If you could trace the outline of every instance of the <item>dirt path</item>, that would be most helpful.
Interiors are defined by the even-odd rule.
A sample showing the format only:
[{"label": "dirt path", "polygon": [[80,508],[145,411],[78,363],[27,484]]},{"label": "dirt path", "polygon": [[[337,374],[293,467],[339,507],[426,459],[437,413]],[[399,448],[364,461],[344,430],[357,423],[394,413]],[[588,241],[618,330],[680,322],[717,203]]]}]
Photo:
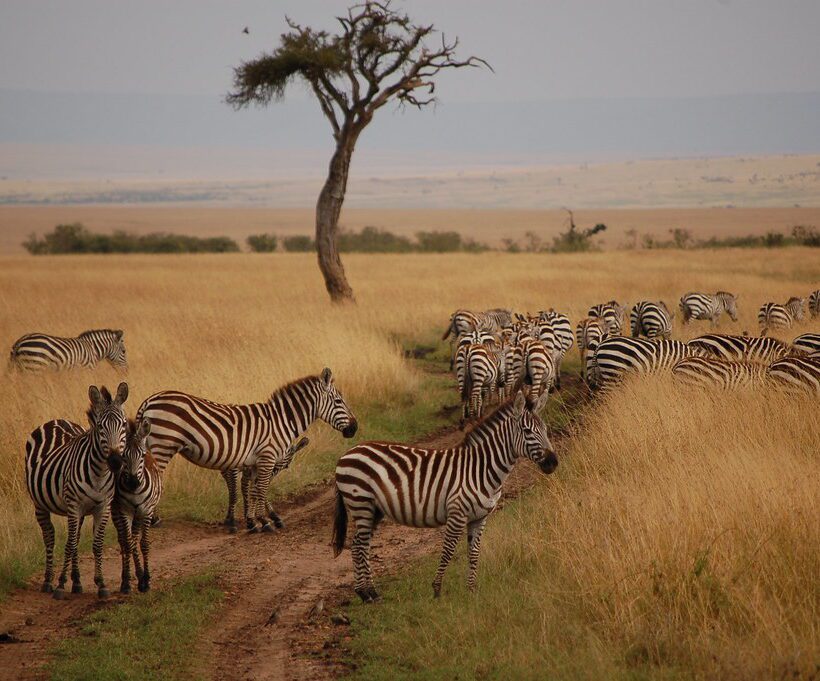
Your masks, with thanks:
[{"label": "dirt path", "polygon": [[[332,678],[345,672],[345,655],[339,650],[348,628],[330,620],[353,594],[353,570],[349,550],[335,560],[329,547],[335,493],[331,485],[322,485],[281,506],[286,528],[272,535],[226,534],[221,527],[170,522],[155,531],[152,552],[153,583],[158,587],[171,578],[202,572],[209,566],[231,566],[222,581],[227,595],[217,620],[207,627],[201,639],[199,659],[209,676],[215,680],[318,679]],[[93,572],[90,556],[85,556],[81,568],[87,592],[58,603],[38,590],[39,574],[26,589],[18,590],[4,602],[0,614],[0,633],[9,633],[17,642],[0,644],[0,680],[44,679],[43,667],[54,644],[76,632],[78,621],[90,612],[139,595],[127,597],[114,595],[104,603],[97,600],[91,579]],[[440,551],[440,532],[402,527],[385,522],[373,539],[373,564],[377,577],[414,557]],[[515,495],[539,476],[534,466],[518,465],[505,485],[505,496]],[[113,546],[105,552],[105,577],[113,593],[119,584],[119,553]],[[418,444],[434,447],[450,446],[460,441],[464,434],[453,428],[432,435]],[[311,617],[311,610],[321,602],[324,607],[320,613]]]}]

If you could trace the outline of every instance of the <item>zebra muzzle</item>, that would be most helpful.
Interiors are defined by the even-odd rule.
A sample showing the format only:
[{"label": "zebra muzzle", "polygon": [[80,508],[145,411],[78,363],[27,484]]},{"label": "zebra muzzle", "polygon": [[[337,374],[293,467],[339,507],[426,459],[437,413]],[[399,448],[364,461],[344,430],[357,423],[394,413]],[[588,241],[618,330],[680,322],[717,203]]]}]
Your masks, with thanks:
[{"label": "zebra muzzle", "polygon": [[546,474],[550,474],[556,469],[558,465],[558,461],[555,453],[550,451],[545,456],[538,464],[542,472]]},{"label": "zebra muzzle", "polygon": [[121,455],[117,452],[113,452],[109,454],[107,459],[108,467],[113,473],[118,474],[123,466],[123,459]]},{"label": "zebra muzzle", "polygon": [[358,423],[354,418],[347,427],[342,430],[342,434],[344,438],[352,438],[356,433],[358,429]]}]

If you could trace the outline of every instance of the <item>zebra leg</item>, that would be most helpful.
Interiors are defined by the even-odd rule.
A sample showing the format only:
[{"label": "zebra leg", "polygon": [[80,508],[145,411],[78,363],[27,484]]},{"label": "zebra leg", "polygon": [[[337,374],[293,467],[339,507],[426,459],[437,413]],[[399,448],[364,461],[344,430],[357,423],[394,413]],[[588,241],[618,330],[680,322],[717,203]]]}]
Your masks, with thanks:
[{"label": "zebra leg", "polygon": [[94,581],[98,588],[98,597],[103,598],[107,597],[111,594],[105,585],[102,569],[102,556],[105,533],[106,528],[109,517],[109,508],[108,504],[104,504],[95,509],[94,516],[94,532],[92,548],[94,559]]},{"label": "zebra leg", "polygon": [[37,508],[35,512],[36,518],[42,532],[45,548],[45,556],[46,560],[44,578],[41,590],[46,593],[53,593],[53,587],[52,583],[54,574],[54,553],[55,535],[50,513],[46,510]]},{"label": "zebra leg", "polygon": [[[141,534],[143,521],[135,516],[131,519],[130,530],[130,539],[129,546],[130,558],[133,562],[135,575],[138,585],[142,582],[143,570],[141,564],[137,547]],[[150,522],[147,524],[150,526]]]},{"label": "zebra leg", "polygon": [[235,516],[235,509],[237,501],[237,482],[240,472],[236,469],[221,470],[221,474],[227,486],[228,492],[228,506],[225,518],[223,523],[228,529],[230,533],[235,533],[237,530]]},{"label": "zebra leg", "polygon": [[121,572],[121,578],[120,593],[126,594],[130,592],[130,581],[131,541],[130,536],[131,532],[130,523],[124,514],[114,505],[112,508],[112,517],[117,533],[118,540],[120,548],[122,565]]},{"label": "zebra leg", "polygon": [[76,549],[79,532],[79,519],[73,510],[68,513],[67,520],[68,530],[64,554],[64,558],[63,567],[59,578],[57,587],[53,593],[54,598],[59,600],[65,598],[65,586],[67,581],[68,569],[71,562],[73,553]]},{"label": "zebra leg", "polygon": [[78,524],[76,540],[73,548],[72,557],[72,569],[71,573],[72,585],[72,593],[77,594],[83,593],[79,568],[79,552],[78,547],[85,516],[81,515],[78,520]]},{"label": "zebra leg", "polygon": [[442,552],[439,565],[432,585],[435,599],[440,596],[442,582],[445,571],[452,557],[459,539],[463,533],[466,525],[466,519],[462,511],[457,511],[448,513]]},{"label": "zebra leg", "polygon": [[250,499],[252,515],[250,517],[253,522],[253,529],[248,528],[250,532],[257,532],[257,521],[262,531],[270,533],[275,530],[269,518],[265,517],[267,496],[273,470],[273,462],[272,462],[257,463],[256,470],[255,483],[251,491],[251,495]]},{"label": "zebra leg", "polygon": [[266,508],[267,516],[277,529],[281,529],[284,528],[284,523],[282,520],[274,510],[272,504],[268,501],[266,501]]},{"label": "zebra leg", "polygon": [[247,469],[242,471],[241,484],[241,490],[243,502],[243,514],[246,527],[248,530],[252,530],[255,525],[251,519],[249,495],[249,490],[254,479],[254,475]]},{"label": "zebra leg", "polygon": [[[150,521],[142,520],[142,529],[140,535],[140,548],[142,555],[142,559],[143,563],[141,573],[138,578],[138,589],[142,594],[150,589],[149,553],[150,549]],[[136,556],[136,547],[135,549],[135,558]]]},{"label": "zebra leg", "polygon": [[486,523],[487,515],[479,520],[469,523],[467,527],[467,538],[469,549],[468,555],[469,567],[467,584],[469,591],[474,592],[476,588],[477,571],[480,548],[481,537]]},{"label": "zebra leg", "polygon": [[356,515],[355,519],[356,527],[351,547],[352,558],[354,565],[354,586],[356,594],[361,598],[364,603],[369,603],[379,600],[380,597],[374,586],[369,557],[372,534],[377,522],[373,507],[368,508],[356,508]]}]

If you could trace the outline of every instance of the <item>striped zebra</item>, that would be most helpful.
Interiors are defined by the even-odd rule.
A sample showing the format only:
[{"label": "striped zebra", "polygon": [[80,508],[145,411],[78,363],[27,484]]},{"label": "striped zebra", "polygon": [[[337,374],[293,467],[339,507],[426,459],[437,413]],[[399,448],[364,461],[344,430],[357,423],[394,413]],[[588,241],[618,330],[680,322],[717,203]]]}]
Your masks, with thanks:
[{"label": "striped zebra", "polygon": [[784,304],[771,303],[766,303],[759,309],[758,316],[758,322],[761,328],[761,335],[764,336],[771,330],[776,329],[788,329],[796,322],[803,320],[804,316],[803,306],[805,302],[805,298],[792,297]]},{"label": "striped zebra", "polygon": [[777,384],[791,391],[800,392],[811,392],[820,396],[820,357],[788,357],[773,362],[768,368],[768,376]]},{"label": "striped zebra", "polygon": [[499,341],[495,335],[483,329],[479,329],[459,336],[457,344],[457,348],[454,362],[454,366],[458,390],[461,395],[464,385],[467,357],[471,347],[476,346],[481,346],[490,351],[499,349]]},{"label": "striped zebra", "polygon": [[521,371],[512,370],[522,377],[525,385],[531,386],[530,393],[536,397],[549,393],[556,381],[557,369],[554,350],[551,342],[531,339],[521,342],[523,366]]},{"label": "striped zebra", "polygon": [[222,404],[176,391],[164,391],[147,398],[138,409],[137,420],[150,419],[152,426],[147,445],[162,472],[177,451],[194,464],[221,472],[228,488],[228,508],[224,522],[232,533],[236,531],[235,511],[239,472],[251,477],[242,484],[244,509],[245,524],[250,531],[273,532],[272,523],[281,527],[281,521],[266,501],[271,479],[285,457],[288,446],[296,439],[317,419],[321,419],[350,439],[356,432],[358,423],[334,383],[330,369],[325,368],[321,375],[304,377],[280,388],[266,402],[242,405]]},{"label": "striped zebra", "polygon": [[615,299],[608,302],[595,305],[590,308],[587,313],[587,317],[603,319],[607,324],[610,336],[618,336],[622,335],[623,325],[627,305],[620,305]]},{"label": "striped zebra", "polygon": [[117,479],[114,499],[112,505],[112,518],[116,528],[121,552],[122,566],[120,592],[124,594],[130,593],[131,587],[130,563],[133,559],[138,591],[144,592],[150,589],[150,577],[149,562],[151,521],[162,493],[163,480],[160,469],[147,447],[147,440],[151,430],[150,420],[144,417],[137,426],[134,421],[129,421],[126,445],[123,458],[123,467]]},{"label": "striped zebra", "polygon": [[462,402],[462,423],[472,419],[479,419],[482,415],[485,397],[489,398],[493,392],[497,392],[505,386],[505,353],[501,350],[497,351],[488,349],[485,345],[475,344],[469,346],[464,353],[463,381],[460,386]]},{"label": "striped zebra", "polygon": [[679,306],[682,313],[683,323],[687,324],[692,320],[710,320],[712,326],[717,326],[722,313],[727,313],[733,322],[737,322],[737,303],[739,296],[723,291],[719,291],[714,294],[706,294],[691,292],[681,296]]},{"label": "striped zebra", "polygon": [[775,338],[716,334],[708,334],[688,341],[689,346],[704,351],[710,356],[729,361],[757,362],[767,364],[784,357],[796,354],[803,354],[802,350]]},{"label": "striped zebra", "polygon": [[[555,385],[559,390],[561,386],[560,377],[563,360],[567,352],[573,347],[574,341],[574,336],[571,323],[568,316],[550,309],[551,310],[540,312],[538,318],[541,325],[545,324],[549,325],[554,340],[555,380]],[[539,337],[543,339],[544,329],[542,325],[539,331]]]},{"label": "striped zebra", "polygon": [[702,351],[695,349],[680,341],[672,340],[649,341],[644,339],[627,337],[610,337],[601,342],[594,354],[593,366],[590,372],[593,376],[592,387],[605,390],[619,382],[627,373],[656,373],[670,370],[681,359],[702,353]]},{"label": "striped zebra", "polygon": [[533,404],[519,392],[514,399],[505,403],[475,426],[458,446],[450,449],[428,449],[390,442],[364,442],[350,449],[339,459],[336,469],[336,505],[333,535],[334,556],[338,556],[344,548],[349,517],[354,525],[352,548],[355,577],[355,591],[365,603],[379,599],[374,586],[369,559],[371,536],[378,522],[386,516],[397,523],[417,527],[445,527],[442,555],[433,584],[434,596],[439,597],[444,573],[459,540],[466,529],[469,546],[468,589],[475,590],[481,536],[489,513],[494,509],[501,495],[502,484],[518,459],[525,457],[536,463],[544,474],[552,473],[559,464],[539,413],[547,401],[546,393]]},{"label": "striped zebra", "polygon": [[609,327],[603,319],[588,317],[579,323],[576,332],[577,341],[581,362],[581,371],[583,380],[588,380],[590,366],[595,352],[600,342],[609,336]]},{"label": "striped zebra", "polygon": [[792,345],[796,348],[810,355],[820,354],[820,334],[816,333],[807,333],[799,336],[794,339]]},{"label": "striped zebra", "polygon": [[762,364],[751,362],[727,361],[715,358],[692,356],[680,360],[672,369],[673,376],[688,384],[703,387],[720,388],[730,390],[757,387],[765,383],[767,376],[767,367]]},{"label": "striped zebra", "polygon": [[658,339],[670,339],[672,331],[672,320],[674,316],[664,301],[639,301],[633,307],[630,314],[631,330],[633,338],[643,336],[651,340]]},{"label": "striped zebra", "polygon": [[[88,414],[90,428],[84,431],[79,425],[63,420],[49,421],[33,431],[26,442],[25,471],[26,486],[35,508],[35,516],[43,534],[46,562],[42,591],[53,594],[56,599],[64,598],[69,562],[71,566],[72,593],[82,593],[78,552],[78,542],[84,516],[93,515],[94,580],[100,599],[109,596],[102,574],[102,553],[104,537],[115,486],[115,477],[121,469],[126,441],[127,422],[122,406],[128,395],[127,384],[121,383],[113,399],[107,389],[90,386],[88,393],[91,405]],[[67,516],[68,529],[63,566],[55,591],[52,584],[54,573],[54,527],[51,520],[51,514]]]},{"label": "striped zebra", "polygon": [[820,289],[812,291],[808,298],[808,309],[812,319],[814,319],[820,316]]},{"label": "striped zebra", "polygon": [[509,309],[496,308],[481,312],[473,312],[461,309],[452,314],[447,329],[443,335],[442,340],[450,339],[451,349],[451,357],[450,368],[453,369],[456,348],[455,343],[460,336],[482,329],[493,332],[511,323],[512,313]]},{"label": "striped zebra", "polygon": [[10,367],[32,371],[48,369],[57,370],[81,367],[93,367],[102,360],[107,360],[116,368],[127,369],[126,354],[122,330],[110,330],[105,329],[85,331],[75,338],[64,338],[38,333],[25,335],[14,343],[9,360]]}]

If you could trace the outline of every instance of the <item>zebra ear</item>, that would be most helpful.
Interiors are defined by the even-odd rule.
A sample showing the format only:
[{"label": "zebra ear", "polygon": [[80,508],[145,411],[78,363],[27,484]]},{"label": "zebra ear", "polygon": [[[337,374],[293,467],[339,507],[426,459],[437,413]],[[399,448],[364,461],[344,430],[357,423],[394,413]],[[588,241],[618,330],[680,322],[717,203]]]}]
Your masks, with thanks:
[{"label": "zebra ear", "polygon": [[151,432],[151,420],[147,417],[143,417],[140,421],[137,431],[137,436],[140,440],[144,440]]},{"label": "zebra ear", "polygon": [[325,386],[329,388],[332,382],[332,373],[330,368],[325,367],[321,374],[321,378]]},{"label": "zebra ear", "polygon": [[128,394],[128,386],[126,382],[121,382],[118,387],[115,399],[114,400],[114,404],[118,406],[123,404],[127,400]]},{"label": "zebra ear", "polygon": [[123,330],[115,330],[114,333],[115,338],[119,341],[122,340],[124,334]]},{"label": "zebra ear", "polygon": [[513,405],[513,412],[516,417],[522,417],[526,403],[526,399],[523,392],[519,391],[516,396]]},{"label": "zebra ear", "polygon": [[103,406],[104,400],[102,395],[97,387],[93,385],[89,386],[88,394],[91,404],[93,410],[98,411]]}]

